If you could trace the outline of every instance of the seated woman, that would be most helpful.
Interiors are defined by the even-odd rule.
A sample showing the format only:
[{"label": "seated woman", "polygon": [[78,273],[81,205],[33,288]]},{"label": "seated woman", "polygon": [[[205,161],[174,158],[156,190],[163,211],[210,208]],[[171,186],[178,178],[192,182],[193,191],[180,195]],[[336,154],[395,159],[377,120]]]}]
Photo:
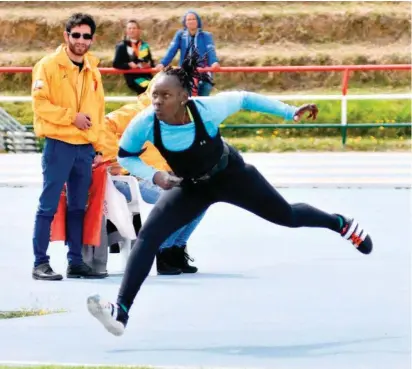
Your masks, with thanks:
[{"label": "seated woman", "polygon": [[[125,39],[118,43],[116,47],[113,63],[113,68],[125,70],[150,68],[155,66],[150,50],[149,45],[141,39],[141,29],[138,22],[132,19],[127,22],[125,32]],[[130,89],[139,95],[145,92],[152,78],[152,74],[124,73],[124,77],[127,84]]]}]

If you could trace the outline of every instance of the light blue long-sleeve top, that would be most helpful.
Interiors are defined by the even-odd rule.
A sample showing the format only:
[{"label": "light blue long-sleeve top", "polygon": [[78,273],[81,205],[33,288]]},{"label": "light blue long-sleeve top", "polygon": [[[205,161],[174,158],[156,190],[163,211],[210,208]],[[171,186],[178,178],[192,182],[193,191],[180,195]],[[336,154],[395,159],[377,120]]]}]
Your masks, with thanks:
[{"label": "light blue long-sleeve top", "polygon": [[[211,137],[215,137],[218,131],[219,125],[229,116],[243,109],[272,114],[282,117],[287,120],[293,119],[297,108],[264,95],[243,91],[235,91],[231,92],[225,92],[209,97],[194,97],[193,99],[205,126],[207,132]],[[152,105],[135,116],[125,131],[120,141],[120,147],[124,150],[130,153],[137,153],[141,151],[146,141],[154,142],[154,111]],[[191,146],[195,137],[195,126],[194,121],[184,125],[170,125],[160,120],[160,128],[162,141],[165,148],[170,151],[181,151],[185,150]],[[132,156],[128,157],[119,157],[118,162],[133,175],[148,180],[152,180],[154,175],[158,170],[146,164],[137,156]]]}]

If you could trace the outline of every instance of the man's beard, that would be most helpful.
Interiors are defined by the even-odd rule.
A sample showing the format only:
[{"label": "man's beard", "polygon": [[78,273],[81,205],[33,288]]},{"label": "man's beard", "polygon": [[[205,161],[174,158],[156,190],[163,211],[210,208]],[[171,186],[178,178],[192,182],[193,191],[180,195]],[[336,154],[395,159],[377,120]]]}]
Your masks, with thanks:
[{"label": "man's beard", "polygon": [[73,43],[69,42],[68,45],[69,48],[72,53],[77,56],[83,56],[89,49],[91,45],[91,44],[87,46],[87,45],[78,47],[80,46],[78,44],[76,47],[76,43]]}]

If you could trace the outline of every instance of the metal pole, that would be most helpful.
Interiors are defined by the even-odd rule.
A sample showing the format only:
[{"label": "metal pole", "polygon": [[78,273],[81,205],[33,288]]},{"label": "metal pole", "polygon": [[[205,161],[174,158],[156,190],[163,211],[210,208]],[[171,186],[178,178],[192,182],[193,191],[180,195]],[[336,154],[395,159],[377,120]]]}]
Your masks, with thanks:
[{"label": "metal pole", "polygon": [[349,69],[346,69],[343,74],[342,81],[342,89],[341,110],[341,122],[342,128],[341,127],[342,140],[342,144],[344,148],[346,144],[347,132],[347,94],[349,75]]},{"label": "metal pole", "polygon": [[341,123],[342,129],[341,127],[342,143],[344,147],[346,143],[347,131],[347,99],[345,95],[342,95],[341,106]]}]

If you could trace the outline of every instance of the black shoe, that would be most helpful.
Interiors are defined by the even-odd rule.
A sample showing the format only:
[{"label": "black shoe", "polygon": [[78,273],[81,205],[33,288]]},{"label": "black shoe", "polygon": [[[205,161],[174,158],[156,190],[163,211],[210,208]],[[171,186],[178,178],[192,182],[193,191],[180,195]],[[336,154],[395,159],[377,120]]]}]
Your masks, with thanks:
[{"label": "black shoe", "polygon": [[95,271],[93,272],[101,277],[98,278],[105,278],[109,277],[109,273],[106,271]]},{"label": "black shoe", "polygon": [[186,251],[186,246],[173,246],[174,257],[174,261],[173,266],[180,268],[183,273],[196,273],[198,270],[198,268],[194,266],[189,265],[189,261],[193,262],[194,260],[189,255]]},{"label": "black shoe", "polygon": [[174,266],[174,260],[175,254],[174,256],[173,248],[167,248],[163,250],[160,250],[156,255],[156,261],[157,271],[158,275],[178,275],[182,273],[181,269]]},{"label": "black shoe", "polygon": [[97,279],[101,279],[106,277],[109,275],[106,273],[98,273],[93,271],[91,267],[86,264],[87,263],[82,262],[82,263],[77,265],[73,265],[69,264],[67,270],[67,278],[80,278]]},{"label": "black shoe", "polygon": [[49,263],[45,263],[33,268],[32,275],[33,279],[38,280],[46,280],[53,281],[62,280],[63,276],[54,272]]},{"label": "black shoe", "polygon": [[370,236],[367,233],[358,223],[355,219],[348,219],[342,216],[340,216],[344,219],[345,223],[340,233],[342,237],[351,242],[354,247],[359,251],[364,254],[371,254],[373,247],[373,243]]}]

